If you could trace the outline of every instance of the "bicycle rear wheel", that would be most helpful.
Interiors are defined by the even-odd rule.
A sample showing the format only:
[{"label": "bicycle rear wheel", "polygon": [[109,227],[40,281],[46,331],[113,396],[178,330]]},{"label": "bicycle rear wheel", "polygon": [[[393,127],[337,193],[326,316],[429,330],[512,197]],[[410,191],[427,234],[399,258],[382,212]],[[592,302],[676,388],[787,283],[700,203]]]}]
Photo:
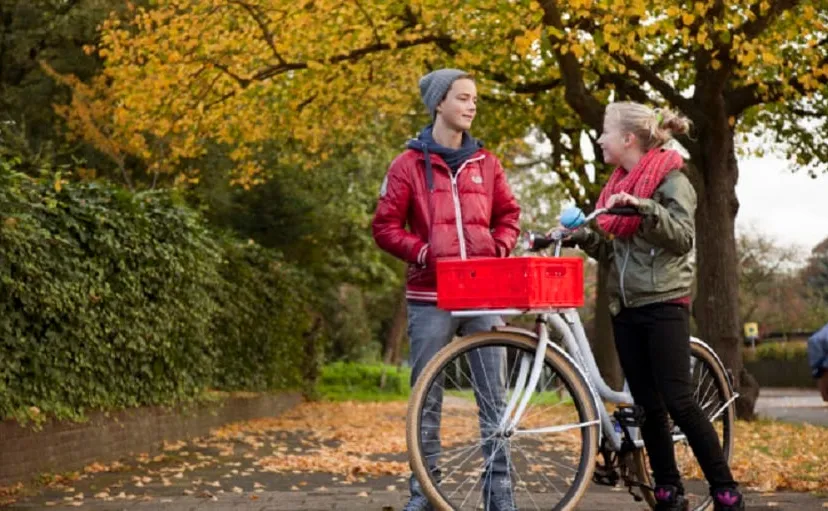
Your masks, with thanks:
[{"label": "bicycle rear wheel", "polygon": [[[732,397],[732,390],[723,367],[707,345],[691,339],[691,376],[694,387],[694,396],[703,412],[713,424],[727,460],[729,464],[732,457],[734,438],[735,410],[734,403],[724,406]],[[685,489],[685,496],[689,502],[691,510],[700,511],[707,509],[712,503],[708,485],[690,446],[677,426],[672,425],[676,459]],[[654,485],[646,451],[642,448],[633,453],[633,472],[638,480],[651,487]],[[651,490],[642,489],[642,493],[651,508],[655,508],[655,499]]]},{"label": "bicycle rear wheel", "polygon": [[[520,373],[520,366],[534,360],[538,340],[528,335],[508,332],[487,332],[466,337],[443,348],[426,367],[415,385],[409,403],[407,426],[407,440],[411,466],[425,494],[436,508],[466,510],[510,507],[510,500],[520,509],[572,510],[581,498],[591,480],[598,446],[598,415],[592,395],[583,377],[570,360],[554,349],[547,350],[541,378],[517,428],[512,431],[500,429],[507,403],[512,399]],[[493,371],[492,360],[502,360]]]}]

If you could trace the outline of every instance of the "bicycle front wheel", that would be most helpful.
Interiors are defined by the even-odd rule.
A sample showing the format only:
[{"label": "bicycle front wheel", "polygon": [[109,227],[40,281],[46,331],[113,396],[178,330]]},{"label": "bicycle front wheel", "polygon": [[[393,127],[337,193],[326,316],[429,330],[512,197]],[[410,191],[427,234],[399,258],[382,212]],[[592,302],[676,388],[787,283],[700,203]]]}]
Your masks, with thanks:
[{"label": "bicycle front wheel", "polygon": [[555,350],[548,349],[543,361],[541,377],[516,427],[508,428],[504,416],[510,401],[517,400],[521,381],[535,357],[538,341],[530,335],[508,332],[487,332],[466,337],[443,348],[426,367],[415,385],[409,403],[407,426],[407,442],[412,469],[429,501],[438,509],[535,509],[572,510],[583,495],[593,475],[598,444],[598,415],[592,395],[583,377],[570,360]]},{"label": "bicycle front wheel", "polygon": [[[726,459],[729,464],[732,457],[734,438],[735,408],[733,403],[729,402],[733,394],[723,367],[708,346],[694,340],[691,343],[691,379],[694,389],[694,398],[705,416],[712,422]],[[692,511],[702,511],[708,509],[712,503],[708,485],[690,446],[680,429],[672,424],[672,429],[677,464],[682,477],[686,497]],[[648,458],[643,448],[638,450],[633,454],[634,472],[638,480],[652,487],[654,483],[652,479]],[[644,489],[642,493],[649,505],[654,508],[656,503],[652,491]]]}]

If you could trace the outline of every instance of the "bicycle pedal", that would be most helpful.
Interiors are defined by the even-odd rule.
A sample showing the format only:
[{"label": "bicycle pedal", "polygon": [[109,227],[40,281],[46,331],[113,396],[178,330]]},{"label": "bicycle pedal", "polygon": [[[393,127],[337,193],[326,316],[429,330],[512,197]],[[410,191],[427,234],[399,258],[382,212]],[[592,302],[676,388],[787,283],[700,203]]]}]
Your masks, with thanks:
[{"label": "bicycle pedal", "polygon": [[593,476],[593,481],[594,483],[606,486],[615,487],[620,479],[620,474],[613,468],[607,468],[607,466],[598,464],[595,469]]},{"label": "bicycle pedal", "polygon": [[613,412],[613,416],[620,425],[633,426],[639,426],[644,421],[645,415],[643,407],[636,405],[621,405]]}]

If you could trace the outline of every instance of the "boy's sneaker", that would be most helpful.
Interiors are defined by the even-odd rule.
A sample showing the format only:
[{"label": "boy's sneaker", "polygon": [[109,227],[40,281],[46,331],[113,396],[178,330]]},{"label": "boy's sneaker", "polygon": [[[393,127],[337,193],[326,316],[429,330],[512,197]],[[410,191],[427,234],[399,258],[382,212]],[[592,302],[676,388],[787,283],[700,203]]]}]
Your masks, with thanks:
[{"label": "boy's sneaker", "polygon": [[735,489],[726,488],[713,491],[714,507],[714,511],[743,511],[745,507],[742,495],[739,491]]},{"label": "boy's sneaker", "polygon": [[689,508],[689,503],[676,486],[670,485],[658,485],[654,490],[654,495],[656,502],[655,511],[687,511]]},{"label": "boy's sneaker", "polygon": [[425,496],[421,495],[412,495],[406,505],[404,506],[403,511],[433,511],[433,508],[430,504]]}]

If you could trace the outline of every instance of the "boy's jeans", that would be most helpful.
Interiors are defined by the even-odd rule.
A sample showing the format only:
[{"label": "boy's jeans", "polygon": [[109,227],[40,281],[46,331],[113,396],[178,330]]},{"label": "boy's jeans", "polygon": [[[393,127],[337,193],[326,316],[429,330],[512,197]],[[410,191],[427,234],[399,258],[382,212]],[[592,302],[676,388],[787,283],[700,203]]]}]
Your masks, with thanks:
[{"label": "boy's jeans", "polygon": [[[408,303],[408,332],[410,343],[411,386],[415,383],[427,363],[457,334],[464,336],[479,332],[489,331],[503,323],[499,316],[481,316],[465,318],[453,318],[449,312],[439,309],[434,304]],[[468,360],[475,389],[475,396],[478,406],[481,438],[491,438],[506,407],[505,390],[505,348],[485,348],[472,351]],[[492,511],[514,510],[509,455],[505,443],[496,439],[483,442],[481,455],[488,461],[484,475],[483,494],[485,509]],[[421,439],[429,468],[438,481],[441,475],[437,466],[441,448],[439,436],[443,393],[442,385],[433,385],[423,413]],[[405,509],[409,510],[431,509],[414,475],[410,479],[411,498]]]}]

